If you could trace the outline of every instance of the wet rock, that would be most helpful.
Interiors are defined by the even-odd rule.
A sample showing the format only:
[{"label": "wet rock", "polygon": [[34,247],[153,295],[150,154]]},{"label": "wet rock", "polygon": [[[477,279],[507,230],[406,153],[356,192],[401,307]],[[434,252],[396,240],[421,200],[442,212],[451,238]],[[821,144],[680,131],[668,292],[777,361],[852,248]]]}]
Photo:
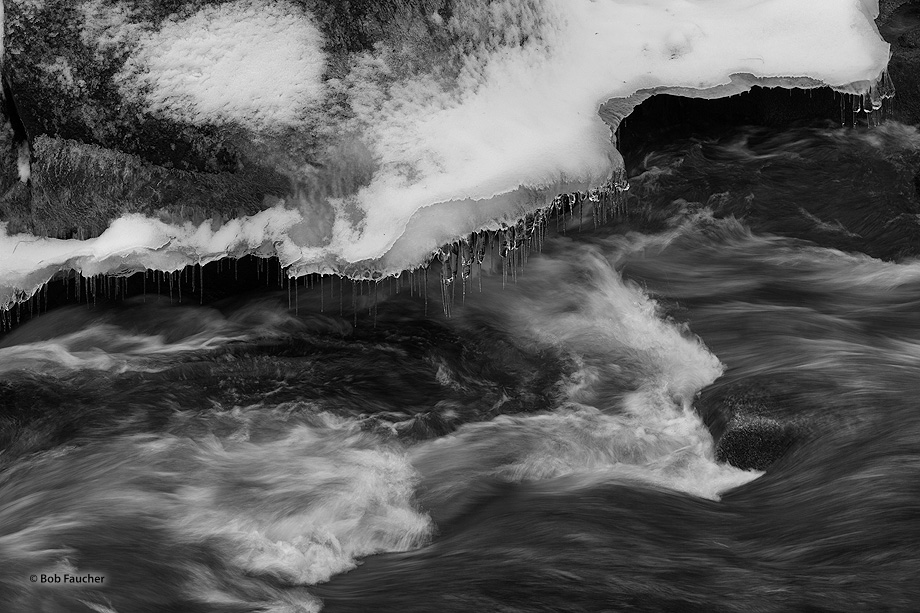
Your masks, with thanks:
[{"label": "wet rock", "polygon": [[20,176],[19,161],[21,151],[27,156],[27,150],[20,150],[25,138],[18,138],[13,128],[8,101],[4,98],[0,107],[0,220],[28,219],[30,215],[30,194],[28,182],[25,178]]},{"label": "wet rock", "polygon": [[901,48],[910,49],[920,48],[920,27],[915,27],[897,37],[897,43]]},{"label": "wet rock", "polygon": [[716,450],[718,459],[743,469],[765,470],[786,453],[795,441],[795,433],[791,427],[776,420],[742,413],[733,416],[729,421],[725,431],[719,440]]},{"label": "wet rock", "polygon": [[273,204],[288,192],[291,182],[280,173],[256,166],[241,166],[237,171],[208,173],[169,168],[149,162],[136,155],[73,140],[43,135],[35,139],[33,149],[31,197],[28,218],[10,214],[11,230],[63,237],[75,236],[81,238],[100,234],[111,220],[128,213],[155,215],[167,221],[190,221],[197,224],[209,218],[218,222],[240,216],[253,214]]},{"label": "wet rock", "polygon": [[[156,27],[176,13],[188,14],[209,2],[156,2],[133,0],[110,3],[95,1],[36,2],[29,0],[15,0],[5,3],[6,34],[4,63],[5,119],[21,131],[18,136],[31,149],[31,185],[16,184],[15,168],[4,158],[0,175],[0,218],[9,222],[9,229],[62,238],[98,236],[116,216],[131,212],[192,221],[213,218],[219,220],[260,211],[290,191],[290,179],[265,161],[264,148],[257,145],[259,136],[233,126],[178,121],[141,105],[142,98],[125,97],[119,78],[137,36]],[[8,143],[0,143],[5,152],[11,151]]]},{"label": "wet rock", "polygon": [[896,96],[891,109],[891,117],[905,123],[916,124],[920,123],[920,3],[915,0],[881,0],[879,4],[880,12],[876,22],[884,39],[891,44],[891,59],[889,63],[889,74],[896,89]]},{"label": "wet rock", "polygon": [[803,408],[778,383],[761,381],[752,383],[743,381],[722,387],[715,386],[705,390],[697,404],[697,408],[716,442],[717,459],[743,469],[766,470],[786,454],[796,445],[808,439],[814,426],[814,419],[811,411]]}]

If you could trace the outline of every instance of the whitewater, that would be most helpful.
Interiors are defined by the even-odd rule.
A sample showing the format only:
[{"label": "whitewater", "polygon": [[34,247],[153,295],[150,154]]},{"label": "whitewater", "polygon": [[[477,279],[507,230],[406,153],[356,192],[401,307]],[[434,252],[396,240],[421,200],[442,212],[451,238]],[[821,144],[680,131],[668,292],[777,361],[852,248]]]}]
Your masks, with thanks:
[{"label": "whitewater", "polygon": [[[889,45],[880,38],[874,0],[508,0],[417,3],[421,20],[393,23],[398,35],[345,55],[336,50],[320,3],[268,0],[186,3],[164,17],[139,0],[65,2],[72,15],[66,33],[97,56],[119,55],[112,83],[140,115],[218,131],[279,170],[291,188],[252,213],[193,221],[173,212],[124,209],[96,233],[8,231],[15,221],[0,218],[0,611],[12,613],[660,612],[912,612],[920,605],[920,130],[890,118]],[[727,112],[700,121],[686,109],[752,109],[780,91],[815,116],[761,124]],[[28,190],[47,188],[51,134],[17,144],[17,178]],[[37,0],[9,0],[0,15],[18,27],[52,6]],[[147,161],[121,151],[59,138],[58,146],[104,149],[114,175]],[[38,68],[76,89],[75,70],[63,57]],[[103,168],[90,186],[67,186],[66,198],[107,194]],[[6,34],[6,63],[23,42]]]},{"label": "whitewater", "polygon": [[[599,610],[814,611],[911,610],[917,601],[919,420],[915,407],[920,331],[916,310],[920,268],[915,258],[842,251],[841,246],[888,249],[894,235],[870,222],[895,206],[917,211],[920,203],[902,190],[920,141],[915,128],[890,124],[869,130],[828,126],[767,133],[750,128],[683,140],[633,160],[626,212],[596,227],[572,216],[511,272],[503,259],[486,260],[445,315],[439,274],[407,276],[374,285],[343,281],[300,285],[295,309],[285,277],[265,268],[257,285],[201,305],[188,276],[182,301],[148,279],[145,296],[96,295],[23,321],[0,339],[3,452],[0,456],[0,596],[7,611],[588,611]],[[30,584],[32,576],[103,576],[100,584]],[[855,195],[846,182],[871,171],[880,179]],[[790,188],[777,195],[774,179]]]}]

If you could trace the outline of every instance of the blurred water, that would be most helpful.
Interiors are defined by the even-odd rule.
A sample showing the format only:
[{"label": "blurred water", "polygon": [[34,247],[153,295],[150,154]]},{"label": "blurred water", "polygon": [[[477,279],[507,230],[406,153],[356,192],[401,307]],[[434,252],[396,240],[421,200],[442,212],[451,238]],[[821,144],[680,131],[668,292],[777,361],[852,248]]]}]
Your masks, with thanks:
[{"label": "blurred water", "polygon": [[[517,274],[478,278],[447,317],[425,304],[441,295],[432,274],[427,296],[388,283],[354,303],[377,314],[356,323],[351,300],[302,289],[294,311],[285,295],[263,291],[206,306],[179,305],[153,295],[116,304],[63,307],[20,326],[0,340],[0,603],[10,612],[283,611],[909,611],[920,607],[920,313],[916,191],[912,192],[917,131],[895,124],[871,130],[800,129],[776,135],[746,129],[711,140],[691,139],[649,154],[633,172],[629,218],[595,229],[552,236]],[[29,575],[102,574],[102,585],[31,584]],[[740,461],[778,431],[783,444],[755,471]]]}]

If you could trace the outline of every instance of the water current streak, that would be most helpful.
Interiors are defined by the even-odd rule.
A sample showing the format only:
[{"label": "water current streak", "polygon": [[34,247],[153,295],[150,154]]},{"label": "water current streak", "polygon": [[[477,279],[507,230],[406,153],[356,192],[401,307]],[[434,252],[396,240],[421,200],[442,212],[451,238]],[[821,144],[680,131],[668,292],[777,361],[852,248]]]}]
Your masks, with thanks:
[{"label": "water current streak", "polygon": [[[920,264],[916,261],[918,200],[912,178],[920,139],[911,127],[888,125],[862,131],[816,128],[778,132],[741,130],[711,138],[691,138],[632,161],[628,213],[588,221],[587,200],[567,200],[556,219],[507,228],[489,244],[480,234],[440,250],[438,267],[386,280],[287,279],[277,263],[248,258],[227,266],[213,262],[188,273],[107,279],[73,277],[39,299],[51,308],[0,336],[0,602],[4,611],[128,612],[353,611],[913,611],[920,602],[920,414],[916,409],[920,355]],[[99,584],[31,583],[31,577],[101,576]]]}]

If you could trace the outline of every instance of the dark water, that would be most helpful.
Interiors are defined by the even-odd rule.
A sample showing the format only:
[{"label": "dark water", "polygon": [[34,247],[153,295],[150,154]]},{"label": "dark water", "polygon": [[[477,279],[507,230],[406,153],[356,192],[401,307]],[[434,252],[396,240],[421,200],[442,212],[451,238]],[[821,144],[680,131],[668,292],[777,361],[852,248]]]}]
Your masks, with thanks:
[{"label": "dark water", "polygon": [[[150,296],[126,304],[64,307],[31,321],[0,340],[0,610],[13,612],[420,611],[913,611],[920,608],[920,248],[915,178],[920,137],[914,129],[891,125],[869,130],[803,129],[777,133],[744,130],[713,140],[687,140],[649,154],[632,169],[630,217],[598,229],[551,237],[516,275],[476,278],[447,320],[435,305],[440,292],[432,280],[427,301],[414,289],[386,284],[359,300],[360,319],[336,293],[301,292],[296,314],[284,294],[257,293],[205,306],[184,306]],[[31,583],[29,576],[104,576],[101,585]]]}]

